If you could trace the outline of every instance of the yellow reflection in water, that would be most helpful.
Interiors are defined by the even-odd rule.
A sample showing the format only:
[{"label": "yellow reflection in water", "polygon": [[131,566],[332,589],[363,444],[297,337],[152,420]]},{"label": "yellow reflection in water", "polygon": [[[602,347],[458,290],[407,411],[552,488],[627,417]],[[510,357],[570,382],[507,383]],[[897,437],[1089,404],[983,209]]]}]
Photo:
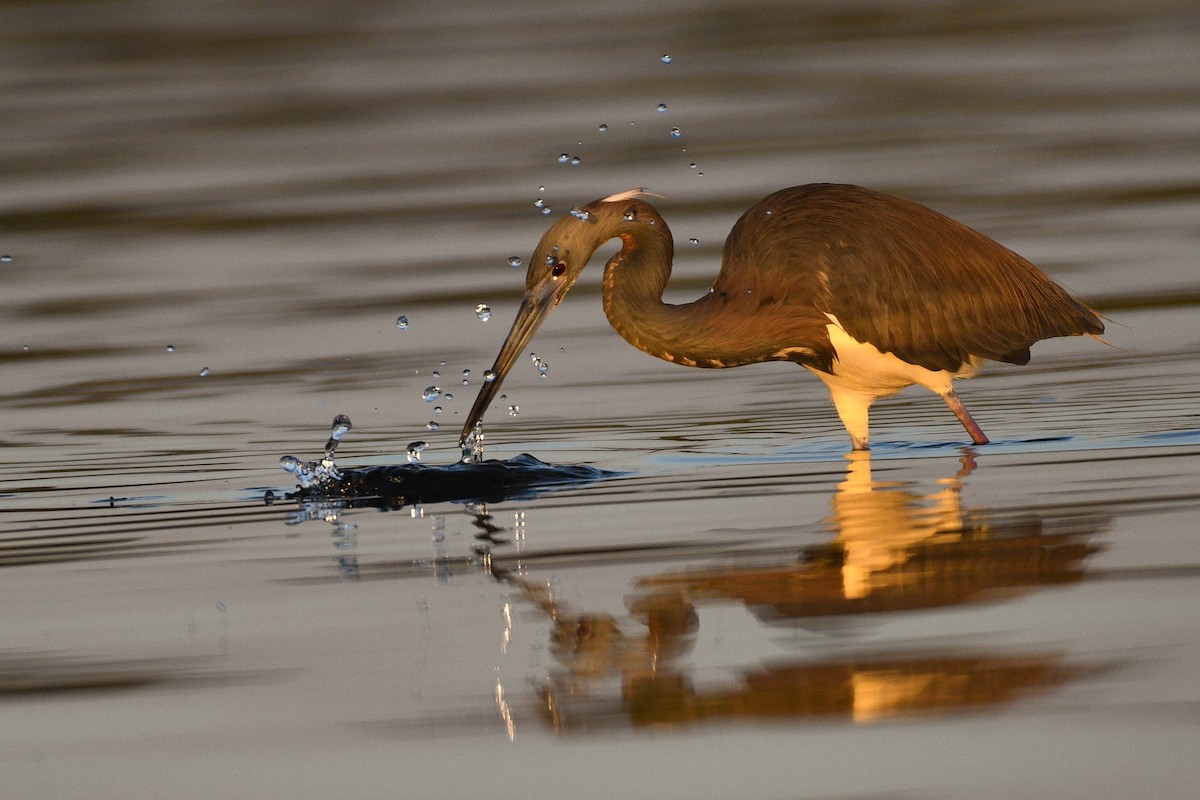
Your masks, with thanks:
[{"label": "yellow reflection in water", "polygon": [[804,550],[799,560],[779,566],[687,570],[644,578],[638,583],[639,595],[632,608],[652,609],[680,593],[691,602],[721,598],[743,601],[763,618],[788,618],[886,612],[954,605],[1082,579],[1084,558],[1099,549],[1080,534],[1096,532],[1105,523],[1093,521],[1063,533],[1045,532],[1040,518],[1030,515],[1015,519],[994,518],[986,509],[964,512],[959,501],[964,479],[975,468],[972,455],[965,456],[961,471],[941,482],[942,488],[925,496],[911,490],[906,483],[872,483],[868,455],[851,453],[847,474],[832,498],[833,512],[830,522],[837,535],[827,546]]}]

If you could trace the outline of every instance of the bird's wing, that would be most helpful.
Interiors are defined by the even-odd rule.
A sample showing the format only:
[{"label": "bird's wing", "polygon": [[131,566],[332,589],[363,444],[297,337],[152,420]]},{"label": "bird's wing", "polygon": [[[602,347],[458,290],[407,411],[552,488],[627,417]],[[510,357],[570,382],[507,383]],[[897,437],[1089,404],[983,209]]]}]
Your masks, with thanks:
[{"label": "bird's wing", "polygon": [[1103,326],[1096,315],[1023,258],[968,227],[915,203],[853,186],[817,184],[777,192],[747,212],[731,235],[726,250],[727,262],[733,245],[760,265],[760,279],[777,286],[787,285],[798,300],[804,296],[820,310],[833,315],[850,336],[929,369],[956,371],[975,357],[1019,363],[1028,362],[1030,345],[1044,338],[1102,332]]}]

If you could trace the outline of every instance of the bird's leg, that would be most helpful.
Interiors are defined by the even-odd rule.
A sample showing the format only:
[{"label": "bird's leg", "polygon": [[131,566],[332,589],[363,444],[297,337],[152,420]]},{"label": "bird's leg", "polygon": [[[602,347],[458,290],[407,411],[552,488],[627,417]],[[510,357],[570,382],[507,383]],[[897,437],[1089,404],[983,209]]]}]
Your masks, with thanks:
[{"label": "bird's leg", "polygon": [[989,444],[989,440],[978,425],[965,408],[954,390],[950,390],[940,395],[970,435],[974,444],[979,445]]},{"label": "bird's leg", "polygon": [[826,380],[837,411],[851,438],[853,451],[865,451],[869,449],[868,441],[869,423],[869,408],[875,398],[868,394],[846,389],[840,384]]}]

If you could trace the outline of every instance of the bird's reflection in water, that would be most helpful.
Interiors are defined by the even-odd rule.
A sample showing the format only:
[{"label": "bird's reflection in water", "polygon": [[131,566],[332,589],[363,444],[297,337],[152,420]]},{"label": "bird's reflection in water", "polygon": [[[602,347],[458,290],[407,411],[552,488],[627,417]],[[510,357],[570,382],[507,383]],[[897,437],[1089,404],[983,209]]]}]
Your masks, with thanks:
[{"label": "bird's reflection in water", "polygon": [[623,623],[612,616],[574,612],[560,604],[546,587],[496,567],[497,576],[512,583],[553,620],[552,649],[558,666],[542,690],[543,705],[555,729],[566,732],[619,724],[664,725],[728,719],[777,719],[829,715],[861,722],[900,714],[936,712],[993,705],[1064,682],[1077,672],[1054,653],[1009,653],[976,649],[939,652],[927,646],[913,651],[862,652],[825,659],[803,658],[768,666],[746,664],[735,684],[718,689],[698,689],[682,657],[692,647],[699,625],[698,605],[740,601],[766,623],[804,625],[821,618],[841,618],[949,606],[994,599],[1082,579],[1084,559],[1099,549],[1091,538],[1108,524],[1105,520],[1059,520],[1051,527],[1033,514],[1011,519],[983,510],[965,510],[959,501],[963,482],[975,467],[972,454],[964,456],[959,471],[927,495],[918,494],[906,483],[873,483],[869,455],[854,453],[832,500],[833,542],[804,550],[785,564],[727,564],[641,578],[627,604],[632,619]]},{"label": "bird's reflection in water", "polygon": [[693,600],[723,598],[741,600],[763,618],[794,618],[896,611],[954,605],[1081,579],[1083,559],[1097,549],[1085,534],[1096,532],[1105,523],[1095,520],[1075,520],[1055,531],[1046,531],[1040,516],[1001,517],[985,510],[964,510],[959,500],[964,480],[974,468],[973,455],[964,456],[959,473],[941,482],[942,488],[925,496],[912,492],[906,483],[873,483],[869,455],[851,452],[846,477],[833,496],[831,524],[837,536],[828,545],[804,549],[799,559],[783,566],[694,570],[645,578],[638,584],[643,596],[636,602],[654,606],[657,596],[668,597],[680,592]]}]

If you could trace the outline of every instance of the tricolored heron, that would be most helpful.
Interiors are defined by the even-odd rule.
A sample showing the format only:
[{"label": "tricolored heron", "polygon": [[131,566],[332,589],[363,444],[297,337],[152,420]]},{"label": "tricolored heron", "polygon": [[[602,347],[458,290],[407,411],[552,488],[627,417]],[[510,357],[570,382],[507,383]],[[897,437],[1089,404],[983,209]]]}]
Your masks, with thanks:
[{"label": "tricolored heron", "polygon": [[515,360],[551,310],[563,299],[597,248],[615,237],[623,246],[606,264],[603,282],[603,307],[612,326],[631,344],[649,354],[681,365],[719,369],[767,361],[789,361],[807,368],[825,382],[856,451],[868,449],[868,409],[875,400],[917,383],[941,395],[978,446],[989,441],[953,391],[952,380],[975,374],[986,359],[1025,365],[1033,343],[1052,337],[1103,333],[1104,327],[1097,315],[1022,257],[967,226],[914,202],[851,185],[809,184],[776,191],[753,206],[738,220],[725,242],[721,271],[706,296],[678,306],[661,301],[672,265],[673,238],[662,216],[646,201],[647,193],[636,189],[592,202],[555,222],[540,240],[528,268],[525,294],[512,327],[467,418],[459,442],[465,443]]}]

